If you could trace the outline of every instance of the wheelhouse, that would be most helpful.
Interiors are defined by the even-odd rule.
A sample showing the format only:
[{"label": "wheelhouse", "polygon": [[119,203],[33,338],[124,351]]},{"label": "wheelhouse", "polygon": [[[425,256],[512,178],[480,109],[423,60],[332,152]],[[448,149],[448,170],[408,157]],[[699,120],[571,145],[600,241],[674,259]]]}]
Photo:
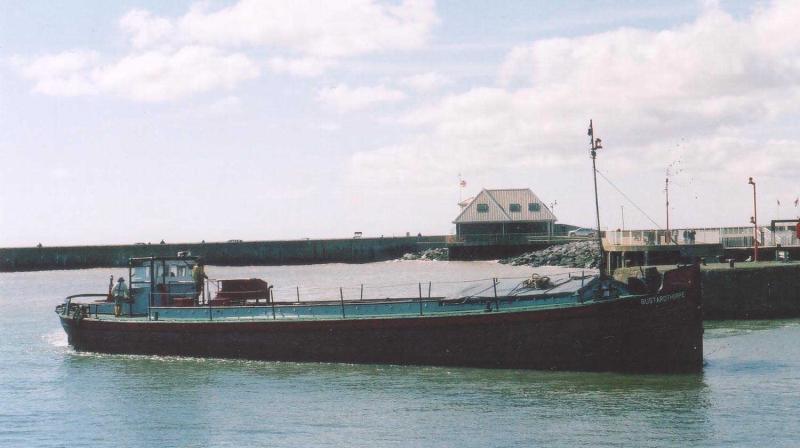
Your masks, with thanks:
[{"label": "wheelhouse", "polygon": [[147,315],[151,307],[192,306],[198,304],[200,292],[192,277],[192,271],[198,263],[198,257],[180,254],[173,257],[155,257],[133,258],[129,260],[129,274],[130,296],[132,300],[129,312],[133,315]]}]

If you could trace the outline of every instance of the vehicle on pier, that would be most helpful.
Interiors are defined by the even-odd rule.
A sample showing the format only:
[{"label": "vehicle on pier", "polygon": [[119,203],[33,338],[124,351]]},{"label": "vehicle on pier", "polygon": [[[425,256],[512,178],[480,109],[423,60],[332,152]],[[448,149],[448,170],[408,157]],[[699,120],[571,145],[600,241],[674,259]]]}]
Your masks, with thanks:
[{"label": "vehicle on pier", "polygon": [[596,235],[596,231],[593,229],[581,228],[577,228],[579,229],[572,230],[568,232],[568,236],[571,237],[593,237]]}]

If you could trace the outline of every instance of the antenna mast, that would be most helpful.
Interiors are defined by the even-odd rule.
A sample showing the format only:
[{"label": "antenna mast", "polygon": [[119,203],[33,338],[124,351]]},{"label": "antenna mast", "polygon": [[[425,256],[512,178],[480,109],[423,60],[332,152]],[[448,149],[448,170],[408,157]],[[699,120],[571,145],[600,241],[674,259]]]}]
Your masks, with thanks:
[{"label": "antenna mast", "polygon": [[593,173],[594,189],[596,212],[596,221],[597,225],[596,232],[600,254],[600,259],[598,265],[601,280],[606,278],[605,259],[605,254],[603,248],[600,228],[599,205],[596,175],[596,151],[602,149],[601,140],[600,138],[595,139],[594,137],[592,120],[590,120],[590,125],[588,130],[588,134],[590,138],[590,152],[592,160],[592,169]]},{"label": "antenna mast", "polygon": [[667,176],[665,179],[665,184],[666,206],[666,239],[667,243],[671,242],[671,238],[669,220],[669,169],[667,169]]}]

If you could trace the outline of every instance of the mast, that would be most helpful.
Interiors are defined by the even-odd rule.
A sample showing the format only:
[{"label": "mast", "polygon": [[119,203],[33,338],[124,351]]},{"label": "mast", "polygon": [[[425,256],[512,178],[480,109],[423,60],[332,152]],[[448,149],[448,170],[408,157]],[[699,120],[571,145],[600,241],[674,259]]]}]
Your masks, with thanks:
[{"label": "mast", "polygon": [[666,239],[667,243],[671,242],[671,238],[669,220],[669,169],[667,169],[667,176],[665,180],[665,185],[666,205]]},{"label": "mast", "polygon": [[600,138],[595,139],[594,137],[592,120],[590,118],[590,125],[588,130],[588,134],[590,138],[590,152],[592,160],[592,171],[593,175],[596,215],[596,232],[600,254],[600,259],[598,265],[601,280],[606,278],[605,255],[602,243],[602,239],[600,229],[599,204],[597,187],[596,172],[596,151],[602,148]]}]

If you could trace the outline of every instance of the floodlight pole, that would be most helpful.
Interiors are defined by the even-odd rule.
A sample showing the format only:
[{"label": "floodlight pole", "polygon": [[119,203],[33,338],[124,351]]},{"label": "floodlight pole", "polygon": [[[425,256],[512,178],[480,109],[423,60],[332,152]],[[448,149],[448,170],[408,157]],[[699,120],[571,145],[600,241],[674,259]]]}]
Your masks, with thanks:
[{"label": "floodlight pole", "polygon": [[753,217],[751,217],[751,221],[754,227],[754,232],[753,251],[754,249],[753,258],[754,261],[758,261],[758,235],[757,214],[756,191],[756,184],[752,177],[750,177],[748,182],[753,188]]}]

